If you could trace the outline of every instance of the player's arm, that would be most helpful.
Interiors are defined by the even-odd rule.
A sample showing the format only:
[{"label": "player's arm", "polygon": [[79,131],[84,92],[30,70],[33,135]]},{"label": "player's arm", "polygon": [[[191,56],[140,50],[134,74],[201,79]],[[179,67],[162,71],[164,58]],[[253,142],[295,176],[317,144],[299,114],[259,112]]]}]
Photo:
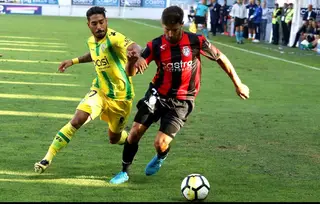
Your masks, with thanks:
[{"label": "player's arm", "polygon": [[214,46],[206,39],[202,36],[200,38],[201,42],[202,40],[201,49],[201,54],[213,61],[216,61],[220,66],[227,74],[232,81],[236,89],[237,94],[243,99],[245,99],[249,98],[249,89],[246,85],[242,83],[233,66],[229,59]]},{"label": "player's arm", "polygon": [[130,76],[132,76],[138,73],[143,74],[143,72],[147,69],[148,65],[153,59],[152,42],[149,42],[146,47],[147,48],[144,48],[142,52],[140,57],[139,57],[135,63],[128,63],[127,70],[130,70]]},{"label": "player's arm", "polygon": [[82,63],[92,62],[92,59],[90,53],[87,53],[82,56],[75,58],[63,61],[59,66],[58,70],[59,72],[63,72],[69,67],[75,64]]},{"label": "player's arm", "polygon": [[136,73],[136,68],[134,66],[137,61],[139,58],[141,54],[141,48],[138,44],[134,43],[131,43],[127,48],[127,55],[128,61],[126,65],[126,71],[129,76],[134,76]]},{"label": "player's arm", "polygon": [[116,32],[114,40],[116,41],[117,48],[121,50],[120,52],[125,52],[127,56],[127,60],[128,60],[126,64],[126,72],[128,76],[132,76],[136,74],[135,73],[134,65],[140,56],[141,52],[141,47],[136,43],[129,38],[118,32]]}]

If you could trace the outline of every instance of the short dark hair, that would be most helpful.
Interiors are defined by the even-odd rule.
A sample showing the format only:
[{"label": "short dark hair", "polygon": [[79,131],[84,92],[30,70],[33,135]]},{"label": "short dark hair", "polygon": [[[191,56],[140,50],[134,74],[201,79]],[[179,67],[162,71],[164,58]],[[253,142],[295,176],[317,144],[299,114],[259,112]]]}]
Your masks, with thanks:
[{"label": "short dark hair", "polygon": [[105,11],[106,12],[105,8],[103,7],[93,6],[95,7],[91,7],[87,12],[86,15],[88,20],[90,20],[90,18],[92,15],[99,14],[104,15],[102,16],[106,17]]},{"label": "short dark hair", "polygon": [[182,9],[180,7],[176,6],[171,6],[169,7],[168,7],[163,11],[161,19],[162,19],[162,23],[165,25],[173,25],[179,23],[179,24],[183,24],[184,13]]}]

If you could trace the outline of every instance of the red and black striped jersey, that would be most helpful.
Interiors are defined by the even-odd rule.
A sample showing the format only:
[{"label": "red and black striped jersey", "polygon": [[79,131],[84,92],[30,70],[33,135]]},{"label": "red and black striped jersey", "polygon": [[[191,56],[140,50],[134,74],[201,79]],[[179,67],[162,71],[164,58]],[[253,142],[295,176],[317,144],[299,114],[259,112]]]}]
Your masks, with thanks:
[{"label": "red and black striped jersey", "polygon": [[166,97],[176,98],[182,100],[194,100],[200,90],[201,68],[201,63],[200,54],[212,60],[218,60],[220,56],[220,51],[207,40],[204,36],[186,32],[184,32],[180,41],[176,44],[172,44],[166,39],[165,34],[148,42],[146,47],[142,53],[142,57],[149,63],[154,60],[157,66],[157,71],[152,81],[159,94]]}]

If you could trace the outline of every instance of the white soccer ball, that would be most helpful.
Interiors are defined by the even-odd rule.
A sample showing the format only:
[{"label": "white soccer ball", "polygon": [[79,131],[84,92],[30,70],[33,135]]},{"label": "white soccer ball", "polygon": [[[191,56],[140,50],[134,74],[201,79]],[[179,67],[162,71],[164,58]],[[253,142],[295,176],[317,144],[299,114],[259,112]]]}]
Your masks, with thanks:
[{"label": "white soccer ball", "polygon": [[186,199],[191,201],[200,200],[204,200],[207,196],[209,192],[210,188],[210,185],[207,179],[203,176],[199,174],[191,174],[186,177],[183,180],[181,184],[181,191],[183,195]]}]

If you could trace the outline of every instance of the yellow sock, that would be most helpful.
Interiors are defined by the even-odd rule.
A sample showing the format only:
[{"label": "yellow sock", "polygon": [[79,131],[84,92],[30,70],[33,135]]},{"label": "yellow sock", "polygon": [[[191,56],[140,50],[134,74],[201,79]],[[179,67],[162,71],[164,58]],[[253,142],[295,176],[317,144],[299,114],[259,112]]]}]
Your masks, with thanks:
[{"label": "yellow sock", "polygon": [[125,143],[127,136],[128,138],[128,134],[124,129],[121,133],[121,136],[118,142],[117,143],[117,144],[122,145]]},{"label": "yellow sock", "polygon": [[47,153],[44,159],[49,161],[50,162],[57,153],[58,152],[69,143],[72,138],[72,137],[77,130],[76,128],[72,126],[70,122],[69,122],[58,132],[54,138],[52,143],[49,148]]}]

